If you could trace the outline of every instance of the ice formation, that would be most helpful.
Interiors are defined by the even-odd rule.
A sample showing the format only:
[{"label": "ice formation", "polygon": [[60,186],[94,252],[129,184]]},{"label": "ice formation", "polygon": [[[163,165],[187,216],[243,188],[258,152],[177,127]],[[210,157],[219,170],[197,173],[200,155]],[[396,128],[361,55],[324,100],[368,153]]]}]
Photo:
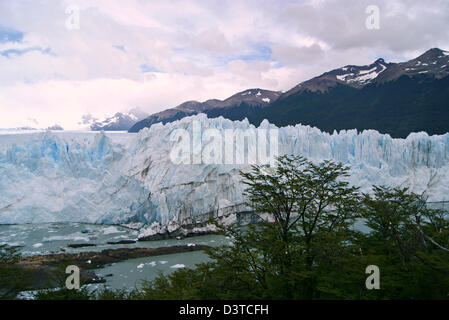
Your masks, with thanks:
[{"label": "ice formation", "polygon": [[[240,182],[239,170],[248,168],[248,165],[198,164],[174,164],[169,156],[174,143],[170,138],[172,131],[181,128],[191,131],[192,121],[199,121],[203,129],[240,129],[255,128],[246,121],[232,121],[222,118],[208,119],[203,113],[164,125],[156,124],[135,134],[121,133],[42,132],[22,134],[0,134],[0,223],[82,222],[112,224],[124,224],[141,229],[141,235],[147,235],[179,229],[182,225],[194,223],[200,217],[212,212],[221,216],[245,210],[243,195],[244,186]],[[355,130],[342,131],[329,134],[312,127],[299,124],[278,129],[279,154],[291,154],[302,155],[312,160],[332,159],[351,166],[350,181],[368,193],[372,184],[382,184],[396,186],[409,186],[413,191],[427,194],[430,200],[447,200],[449,193],[449,134],[438,136],[429,136],[423,132],[410,134],[406,139],[395,139],[373,130],[366,130],[360,133]],[[264,121],[259,128],[277,128]],[[206,231],[204,226],[197,226],[196,232]]]}]

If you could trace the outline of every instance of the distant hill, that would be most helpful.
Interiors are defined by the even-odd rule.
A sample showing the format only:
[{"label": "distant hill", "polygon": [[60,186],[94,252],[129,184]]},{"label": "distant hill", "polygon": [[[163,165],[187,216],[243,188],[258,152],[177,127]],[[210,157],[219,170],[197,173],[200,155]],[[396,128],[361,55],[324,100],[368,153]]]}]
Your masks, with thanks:
[{"label": "distant hill", "polygon": [[60,125],[56,124],[55,125],[48,127],[47,130],[53,130],[62,131],[64,130]]},{"label": "distant hill", "polygon": [[211,99],[204,102],[192,101],[187,101],[176,107],[154,114],[139,122],[130,128],[129,132],[137,132],[145,127],[150,127],[152,124],[160,122],[164,123],[175,121],[184,117],[200,113],[205,113],[212,117],[216,117],[221,115],[230,119],[245,117],[249,113],[264,108],[274,101],[278,99],[281,94],[280,92],[265,90],[264,89],[249,89],[238,93],[224,100]]},{"label": "distant hill", "polygon": [[103,120],[99,120],[95,118],[88,114],[84,115],[82,123],[89,126],[90,130],[95,131],[127,131],[135,124],[148,116],[148,114],[142,111],[138,108],[135,108],[125,113],[118,112],[111,117],[107,117],[107,118]]}]

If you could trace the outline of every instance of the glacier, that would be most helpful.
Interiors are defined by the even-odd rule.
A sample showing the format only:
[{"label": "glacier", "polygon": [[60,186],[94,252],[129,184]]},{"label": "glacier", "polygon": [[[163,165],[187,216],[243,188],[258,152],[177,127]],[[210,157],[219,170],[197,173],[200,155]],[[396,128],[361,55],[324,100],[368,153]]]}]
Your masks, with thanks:
[{"label": "glacier", "polygon": [[[233,121],[221,117],[210,119],[203,113],[163,125],[158,123],[137,133],[89,132],[40,132],[17,134],[9,132],[0,135],[0,224],[42,223],[49,222],[80,222],[106,224],[120,224],[140,230],[140,236],[144,237],[182,230],[185,225],[193,226],[212,214],[222,218],[223,223],[231,221],[234,213],[247,211],[243,194],[244,186],[240,181],[239,171],[249,169],[249,164],[174,164],[169,156],[174,143],[170,138],[173,131],[180,128],[190,131],[194,121],[200,123],[202,129],[256,129],[247,120]],[[412,133],[405,139],[396,139],[373,130],[344,130],[330,134],[313,127],[300,125],[278,128],[265,120],[258,128],[278,129],[279,154],[290,154],[301,155],[315,161],[331,159],[351,166],[349,181],[369,193],[372,185],[409,186],[414,192],[423,193],[429,197],[429,201],[443,201],[449,198],[449,134],[429,136],[424,132]],[[210,226],[198,225],[189,231],[200,232],[210,230]]]}]

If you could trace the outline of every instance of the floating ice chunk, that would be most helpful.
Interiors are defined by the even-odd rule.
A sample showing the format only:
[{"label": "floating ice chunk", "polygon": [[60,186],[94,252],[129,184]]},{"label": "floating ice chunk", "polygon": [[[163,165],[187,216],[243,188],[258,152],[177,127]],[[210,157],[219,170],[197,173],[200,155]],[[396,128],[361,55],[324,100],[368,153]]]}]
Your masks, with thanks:
[{"label": "floating ice chunk", "polygon": [[118,227],[112,226],[102,229],[103,234],[107,235],[110,234],[120,233],[124,233],[126,231],[121,231],[116,228]]},{"label": "floating ice chunk", "polygon": [[23,242],[0,242],[0,245],[6,245],[12,247],[22,247],[26,244]]},{"label": "floating ice chunk", "polygon": [[73,235],[61,236],[54,236],[46,237],[42,240],[45,242],[60,241],[84,241],[88,242],[89,240],[89,238],[80,236],[76,234],[71,234]]}]

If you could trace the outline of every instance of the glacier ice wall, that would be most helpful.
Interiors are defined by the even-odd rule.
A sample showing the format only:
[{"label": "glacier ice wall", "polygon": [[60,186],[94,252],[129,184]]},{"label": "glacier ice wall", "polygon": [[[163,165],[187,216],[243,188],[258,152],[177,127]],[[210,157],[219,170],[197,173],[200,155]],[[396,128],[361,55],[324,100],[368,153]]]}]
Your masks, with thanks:
[{"label": "glacier ice wall", "polygon": [[[179,127],[191,131],[193,121],[198,121],[203,129],[240,129],[255,128],[246,121],[232,121],[221,118],[210,119],[201,114],[163,125],[157,124],[143,130],[139,134],[111,133],[45,132],[25,134],[0,134],[0,223],[25,223],[77,221],[81,222],[126,224],[141,227],[155,226],[173,229],[184,223],[194,222],[196,218],[213,211],[221,215],[245,210],[242,193],[245,187],[240,183],[239,170],[249,167],[245,165],[174,164],[169,157],[174,143],[170,139],[170,134]],[[329,134],[309,126],[298,125],[279,128],[279,154],[291,154],[302,155],[312,160],[332,159],[351,166],[351,183],[361,187],[362,191],[369,192],[372,184],[382,184],[396,186],[409,186],[413,191],[427,194],[430,200],[447,200],[449,196],[449,134],[438,136],[429,136],[425,133],[412,133],[405,139],[393,139],[389,136],[369,129],[359,133],[355,130],[342,131]],[[259,128],[277,128],[264,121]]]}]

